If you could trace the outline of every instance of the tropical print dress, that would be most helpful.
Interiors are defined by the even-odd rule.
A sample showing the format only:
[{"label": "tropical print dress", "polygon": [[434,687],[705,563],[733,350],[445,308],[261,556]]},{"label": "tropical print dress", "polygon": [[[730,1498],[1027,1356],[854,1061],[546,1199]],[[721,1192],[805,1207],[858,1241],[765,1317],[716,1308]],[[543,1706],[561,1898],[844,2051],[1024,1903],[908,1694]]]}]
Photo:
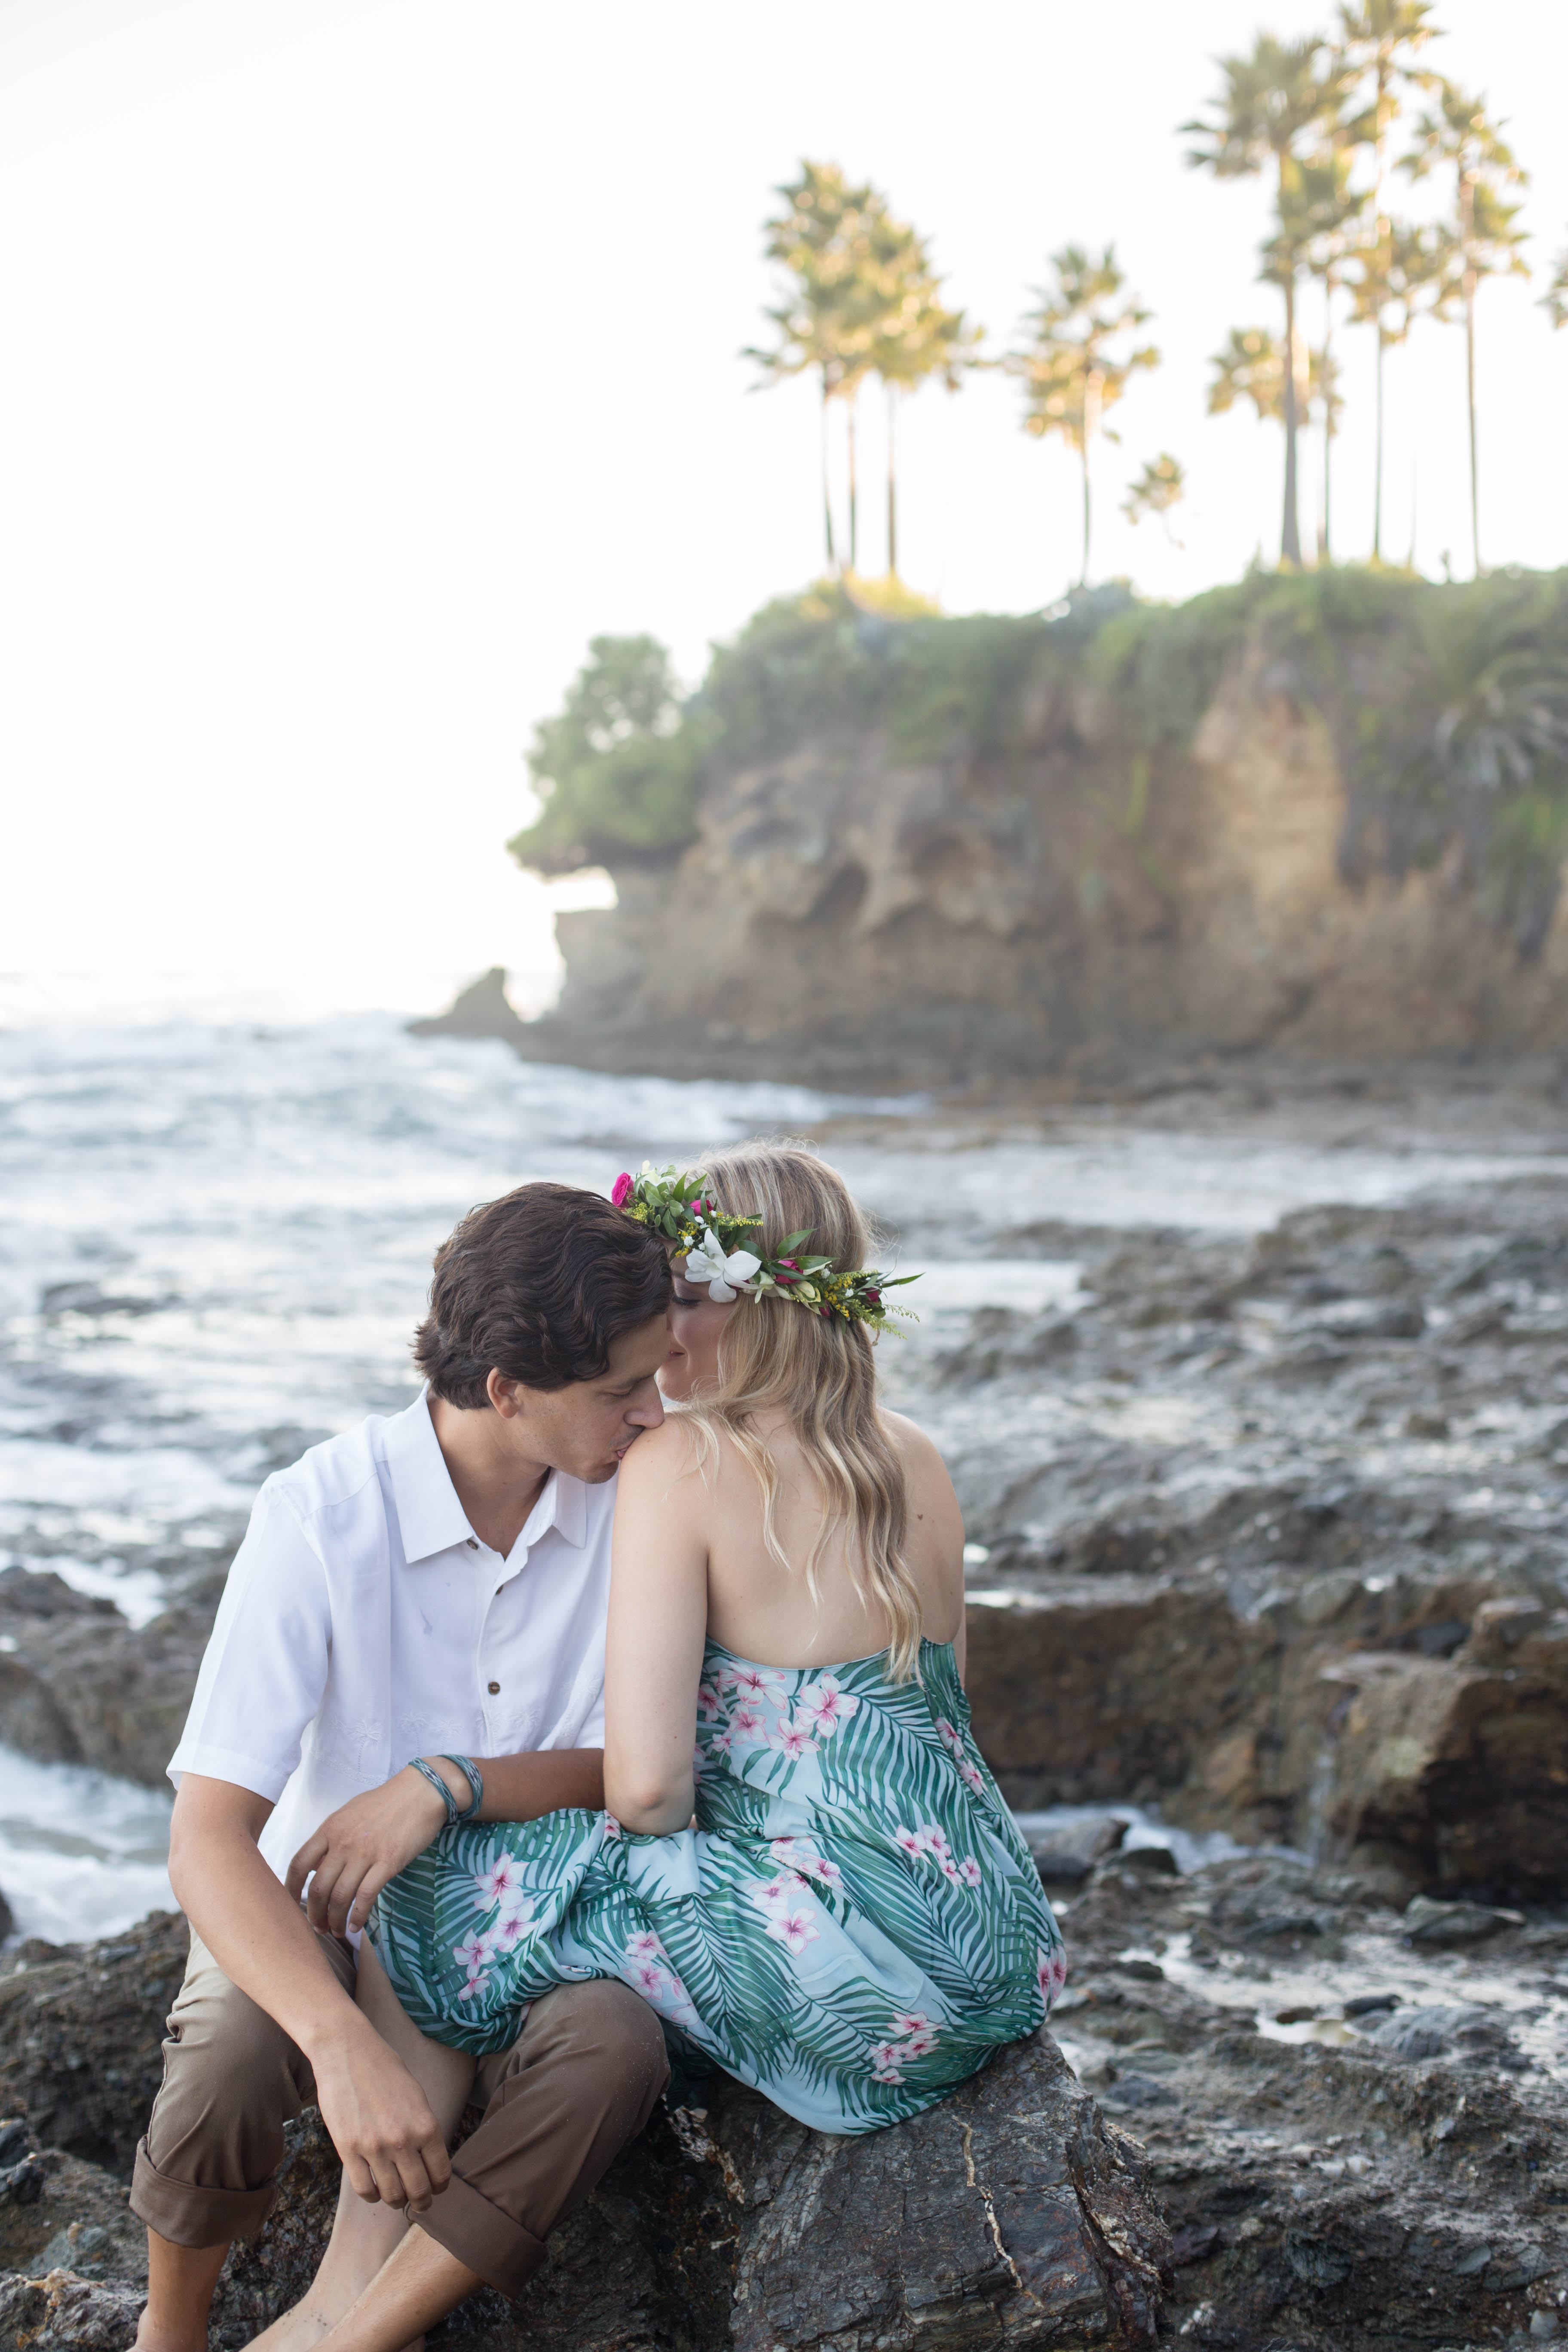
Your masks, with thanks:
[{"label": "tropical print dress", "polygon": [[982,2065],[994,2049],[1038,2027],[1066,1977],[1060,1936],[1029,1854],[975,1746],[951,1644],[922,1643],[920,1680],[892,1684],[881,1654],[828,1669],[776,1669],[745,1662],[710,1641],[698,1702],[696,1827],[666,1836],[625,1832],[609,1814],[568,1811],[528,1823],[451,1826],[379,1896],[367,1931],[412,2021],[431,2038],[482,2055],[510,2045],[526,2002],[567,1981],[612,1977],[627,1984],[717,2063],[807,2126],[839,2135],[873,2130],[919,2113]]}]

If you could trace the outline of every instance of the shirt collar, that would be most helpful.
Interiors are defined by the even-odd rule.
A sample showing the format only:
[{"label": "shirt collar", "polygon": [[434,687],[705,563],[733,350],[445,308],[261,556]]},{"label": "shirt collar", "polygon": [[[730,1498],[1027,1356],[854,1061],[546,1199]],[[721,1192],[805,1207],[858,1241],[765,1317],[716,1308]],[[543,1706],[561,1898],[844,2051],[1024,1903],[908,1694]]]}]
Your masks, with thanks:
[{"label": "shirt collar", "polygon": [[528,1551],[553,1527],[573,1547],[581,1549],[585,1541],[587,1518],[586,1488],[582,1481],[556,1468],[548,1475],[542,1492],[521,1531],[514,1550]]},{"label": "shirt collar", "polygon": [[[385,1447],[405,1561],[411,1564],[466,1541],[474,1534],[451,1480],[430,1416],[427,1390],[405,1411],[390,1418],[386,1426]],[[582,1549],[587,1535],[587,1496],[584,1483],[562,1470],[552,1470],[513,1549],[525,1554],[553,1527],[573,1548]]]},{"label": "shirt collar", "polygon": [[406,1410],[388,1419],[384,1442],[405,1559],[410,1564],[468,1540],[473,1533],[450,1477],[430,1417],[427,1390]]}]

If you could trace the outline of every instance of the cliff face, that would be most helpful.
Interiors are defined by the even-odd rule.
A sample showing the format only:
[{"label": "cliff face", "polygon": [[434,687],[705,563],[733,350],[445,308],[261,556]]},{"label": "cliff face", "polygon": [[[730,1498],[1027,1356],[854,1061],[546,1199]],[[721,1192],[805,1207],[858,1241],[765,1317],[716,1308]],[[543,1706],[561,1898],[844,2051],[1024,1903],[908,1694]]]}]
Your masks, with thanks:
[{"label": "cliff face", "polygon": [[569,975],[559,1009],[514,1040],[527,1055],[624,1069],[749,1073],[764,1047],[773,1076],[904,1082],[1093,1068],[1098,1061],[1258,1049],[1384,1056],[1542,1048],[1560,1040],[1568,1006],[1568,923],[1560,900],[1526,947],[1495,919],[1458,833],[1432,864],[1351,873],[1347,844],[1367,832],[1324,718],[1256,644],[1229,661],[1184,745],[1134,750],[1113,688],[1058,675],[1028,688],[1007,750],[901,761],[887,725],[811,734],[784,754],[707,777],[697,796],[695,840],[676,856],[616,865],[619,908],[558,919]]}]

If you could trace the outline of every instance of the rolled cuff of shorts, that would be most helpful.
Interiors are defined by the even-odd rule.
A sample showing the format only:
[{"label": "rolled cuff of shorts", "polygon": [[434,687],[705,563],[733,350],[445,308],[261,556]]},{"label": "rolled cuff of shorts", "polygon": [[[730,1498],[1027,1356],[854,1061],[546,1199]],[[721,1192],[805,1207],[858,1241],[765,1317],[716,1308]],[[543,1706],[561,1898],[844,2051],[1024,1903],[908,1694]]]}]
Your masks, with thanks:
[{"label": "rolled cuff of shorts", "polygon": [[454,2169],[446,2190],[437,2197],[429,2210],[415,2218],[416,2225],[488,2284],[514,2300],[546,2257],[545,2243],[495,2205]]},{"label": "rolled cuff of shorts", "polygon": [[275,2179],[253,2189],[233,2190],[192,2185],[162,2174],[151,2161],[144,2138],[137,2147],[129,2203],[131,2210],[158,2235],[170,2242],[197,2250],[259,2235],[279,2192]]}]

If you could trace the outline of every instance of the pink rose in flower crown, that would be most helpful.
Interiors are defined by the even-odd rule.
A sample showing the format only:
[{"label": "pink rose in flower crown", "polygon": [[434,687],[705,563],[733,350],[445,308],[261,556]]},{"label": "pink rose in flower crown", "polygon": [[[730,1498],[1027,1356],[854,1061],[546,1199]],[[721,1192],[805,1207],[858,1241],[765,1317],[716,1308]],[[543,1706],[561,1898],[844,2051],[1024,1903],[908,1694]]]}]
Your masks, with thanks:
[{"label": "pink rose in flower crown", "polygon": [[634,1189],[634,1179],[629,1172],[624,1171],[617,1176],[612,1188],[610,1198],[613,1206],[618,1209],[622,1207]]}]

